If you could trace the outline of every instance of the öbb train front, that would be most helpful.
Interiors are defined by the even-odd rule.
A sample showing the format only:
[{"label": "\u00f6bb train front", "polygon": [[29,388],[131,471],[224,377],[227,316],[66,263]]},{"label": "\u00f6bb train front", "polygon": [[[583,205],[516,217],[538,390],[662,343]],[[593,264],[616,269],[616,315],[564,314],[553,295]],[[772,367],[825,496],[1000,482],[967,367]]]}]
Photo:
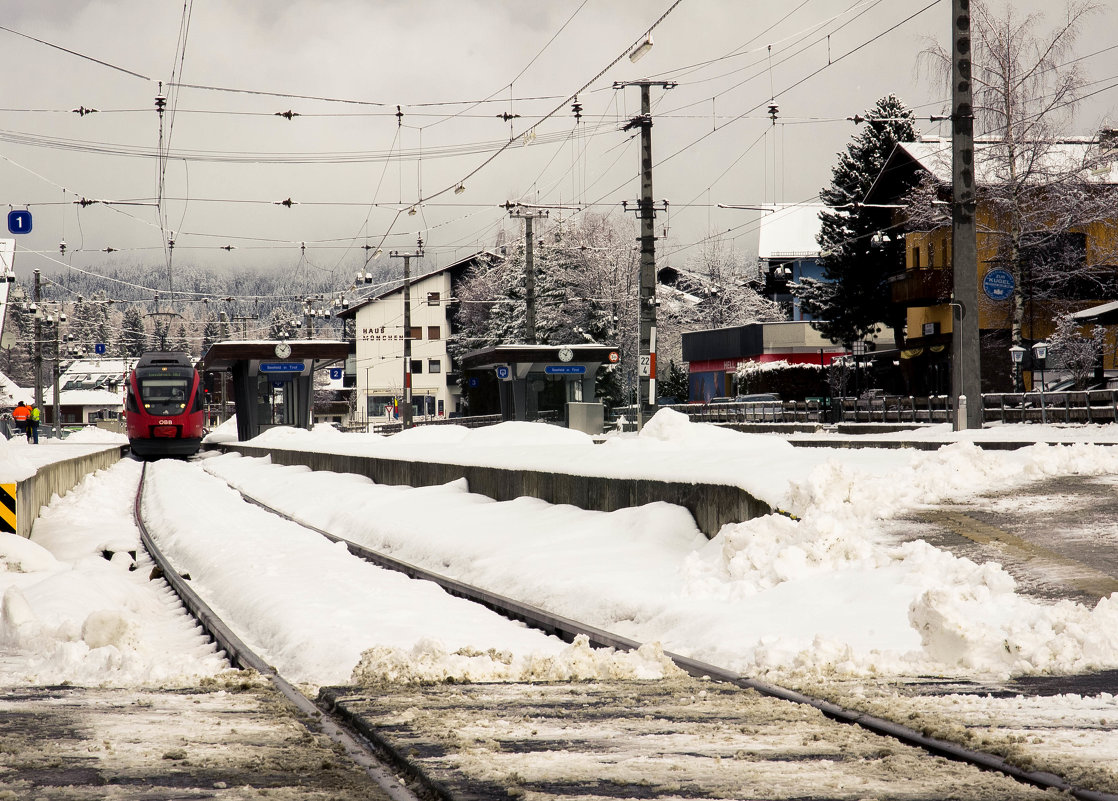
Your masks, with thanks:
[{"label": "\u00f6bb train front", "polygon": [[204,397],[200,376],[188,354],[171,352],[150,352],[142,355],[129,376],[124,405],[128,436],[132,453],[139,458],[157,458],[167,456],[184,457],[192,455],[199,450],[203,435],[204,413]]}]

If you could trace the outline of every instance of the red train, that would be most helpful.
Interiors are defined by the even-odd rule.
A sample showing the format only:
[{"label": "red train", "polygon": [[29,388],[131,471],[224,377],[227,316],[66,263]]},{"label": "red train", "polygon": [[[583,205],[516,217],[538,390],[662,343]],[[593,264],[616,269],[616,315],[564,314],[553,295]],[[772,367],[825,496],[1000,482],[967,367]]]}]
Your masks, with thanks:
[{"label": "red train", "polygon": [[204,396],[201,378],[189,354],[176,352],[150,352],[142,355],[128,378],[124,406],[128,437],[132,453],[139,458],[182,457],[193,455],[199,450],[203,435],[204,413]]}]

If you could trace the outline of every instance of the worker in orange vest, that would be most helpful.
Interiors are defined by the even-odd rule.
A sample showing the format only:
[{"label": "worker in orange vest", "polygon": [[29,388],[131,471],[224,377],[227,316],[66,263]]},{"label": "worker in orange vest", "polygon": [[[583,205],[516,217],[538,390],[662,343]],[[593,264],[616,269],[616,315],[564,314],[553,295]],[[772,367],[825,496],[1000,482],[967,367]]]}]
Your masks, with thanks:
[{"label": "worker in orange vest", "polygon": [[12,416],[15,421],[22,426],[29,441],[32,439],[31,420],[31,415],[32,409],[20,400],[12,412]]}]

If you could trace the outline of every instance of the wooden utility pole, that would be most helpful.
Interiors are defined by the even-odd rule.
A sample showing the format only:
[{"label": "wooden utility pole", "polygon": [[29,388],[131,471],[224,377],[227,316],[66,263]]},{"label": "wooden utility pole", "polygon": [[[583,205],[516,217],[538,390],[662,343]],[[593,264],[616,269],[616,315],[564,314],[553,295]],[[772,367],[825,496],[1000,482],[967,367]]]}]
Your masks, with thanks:
[{"label": "wooden utility pole", "polygon": [[403,259],[404,268],[403,283],[403,385],[404,396],[401,421],[404,430],[413,426],[412,391],[411,348],[410,270],[410,261],[411,257],[420,258],[424,255],[422,249],[422,237],[415,252],[411,253],[390,252],[390,257]]},{"label": "wooden utility pole", "polygon": [[[981,391],[981,369],[978,312],[976,221],[976,187],[971,69],[970,0],[952,0],[952,255],[953,281],[952,392],[956,406],[955,428],[981,428],[983,423],[983,405]],[[966,417],[959,413],[965,401]]]},{"label": "wooden utility pole", "polygon": [[625,131],[639,126],[641,133],[641,192],[637,210],[641,222],[640,237],[639,326],[638,379],[639,388],[637,420],[638,430],[643,427],[645,408],[655,407],[656,361],[655,357],[656,339],[656,284],[654,223],[655,217],[655,206],[653,198],[652,171],[653,165],[651,135],[652,123],[650,89],[653,85],[668,89],[677,86],[675,82],[643,80],[625,83],[614,82],[615,89],[631,85],[639,85],[641,92],[641,113],[624,126]]}]

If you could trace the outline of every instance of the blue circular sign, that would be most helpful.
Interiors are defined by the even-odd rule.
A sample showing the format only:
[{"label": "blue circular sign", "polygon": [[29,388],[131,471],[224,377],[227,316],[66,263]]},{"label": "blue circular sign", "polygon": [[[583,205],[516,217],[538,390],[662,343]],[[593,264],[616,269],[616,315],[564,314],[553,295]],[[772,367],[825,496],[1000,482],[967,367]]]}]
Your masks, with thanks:
[{"label": "blue circular sign", "polygon": [[983,290],[990,299],[997,301],[1007,300],[1013,293],[1015,286],[1015,282],[1011,273],[1001,268],[988,271],[983,279]]}]

